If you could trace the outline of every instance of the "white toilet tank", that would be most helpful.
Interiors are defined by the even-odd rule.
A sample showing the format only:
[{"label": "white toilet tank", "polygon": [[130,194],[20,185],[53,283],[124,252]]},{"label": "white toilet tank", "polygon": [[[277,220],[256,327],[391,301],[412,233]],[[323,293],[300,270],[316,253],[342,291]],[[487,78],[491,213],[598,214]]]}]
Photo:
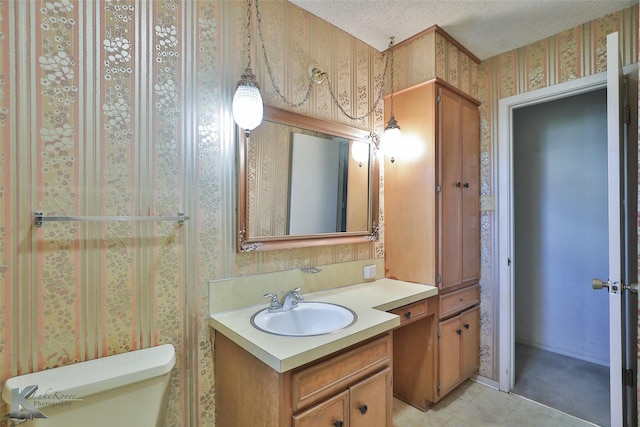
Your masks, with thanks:
[{"label": "white toilet tank", "polygon": [[166,405],[167,389],[172,368],[175,364],[175,348],[170,344],[158,346],[116,355],[10,378],[3,384],[2,397],[6,401],[16,424],[20,419],[33,418],[20,426],[28,427],[114,427],[118,426],[145,427],[158,427],[163,425]]}]

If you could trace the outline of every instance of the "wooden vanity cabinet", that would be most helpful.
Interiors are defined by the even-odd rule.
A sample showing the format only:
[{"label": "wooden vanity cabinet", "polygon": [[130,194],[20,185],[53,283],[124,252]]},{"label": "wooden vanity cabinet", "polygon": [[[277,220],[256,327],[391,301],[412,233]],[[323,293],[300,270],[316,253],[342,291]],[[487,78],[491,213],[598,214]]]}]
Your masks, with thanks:
[{"label": "wooden vanity cabinet", "polygon": [[254,426],[276,427],[392,427],[392,336],[390,332],[289,371],[280,374],[220,333],[216,331],[214,352],[216,391],[216,427]]},{"label": "wooden vanity cabinet", "polygon": [[[433,381],[433,392],[423,391],[419,394],[432,402],[436,402],[475,371],[479,363],[479,323],[476,319],[479,300],[480,256],[480,143],[479,102],[444,82],[435,79],[394,94],[394,115],[400,125],[405,141],[412,141],[410,153],[397,156],[393,162],[386,158],[384,167],[385,229],[385,277],[418,283],[431,284],[439,288],[437,324],[439,335],[435,350],[437,368]],[[389,119],[389,97],[385,101],[385,121]],[[430,344],[422,342],[416,348],[428,348]],[[422,409],[425,405],[411,403]],[[399,387],[397,377],[394,386]]]},{"label": "wooden vanity cabinet", "polygon": [[345,391],[326,401],[322,402],[299,414],[293,416],[293,427],[391,427],[387,420],[389,412],[387,400],[391,383],[391,369],[388,368],[356,384]]}]

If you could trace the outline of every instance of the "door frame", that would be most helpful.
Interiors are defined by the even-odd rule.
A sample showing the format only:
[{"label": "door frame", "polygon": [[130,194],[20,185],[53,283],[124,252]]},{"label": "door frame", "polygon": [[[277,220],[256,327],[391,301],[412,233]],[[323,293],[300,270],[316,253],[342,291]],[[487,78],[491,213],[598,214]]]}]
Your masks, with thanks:
[{"label": "door frame", "polygon": [[[513,109],[534,105],[584,93],[607,87],[606,71],[604,72],[505,98],[500,99],[498,103],[498,132],[497,147],[494,147],[494,160],[496,165],[494,179],[497,184],[495,192],[497,217],[497,255],[494,261],[494,270],[497,274],[499,292],[498,305],[499,310],[498,327],[499,334],[498,345],[498,386],[500,390],[508,392],[513,389],[515,381],[515,318],[514,265],[512,261],[514,244],[513,231],[514,227],[513,206]],[[637,63],[623,67],[623,73],[627,75],[637,69]]]}]

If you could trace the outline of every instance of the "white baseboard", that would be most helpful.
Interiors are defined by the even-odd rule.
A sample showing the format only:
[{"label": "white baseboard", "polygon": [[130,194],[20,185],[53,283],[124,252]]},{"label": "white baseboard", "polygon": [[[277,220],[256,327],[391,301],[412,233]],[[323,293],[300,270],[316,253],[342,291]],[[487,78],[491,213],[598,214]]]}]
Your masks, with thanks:
[{"label": "white baseboard", "polygon": [[604,360],[592,358],[581,354],[575,353],[555,347],[542,344],[525,340],[517,339],[516,343],[522,344],[531,347],[559,354],[578,359],[603,366],[609,367],[609,360]]},{"label": "white baseboard", "polygon": [[479,375],[473,375],[470,379],[478,383],[494,389],[499,391],[499,382]]}]

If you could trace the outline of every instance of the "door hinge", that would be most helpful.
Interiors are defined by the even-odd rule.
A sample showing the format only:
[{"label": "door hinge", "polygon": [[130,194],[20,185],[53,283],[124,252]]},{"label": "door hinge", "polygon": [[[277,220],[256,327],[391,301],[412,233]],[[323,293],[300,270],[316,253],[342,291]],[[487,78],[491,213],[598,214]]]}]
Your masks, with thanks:
[{"label": "door hinge", "polygon": [[438,94],[436,97],[436,102],[439,103],[441,102],[441,96]]},{"label": "door hinge", "polygon": [[436,389],[439,395],[440,391],[440,383],[438,380],[436,383]]},{"label": "door hinge", "polygon": [[441,332],[439,327],[437,327],[437,338],[440,338],[441,336]]},{"label": "door hinge", "polygon": [[437,184],[436,187],[436,192],[439,193],[441,192],[441,185]]},{"label": "door hinge", "polygon": [[631,122],[631,110],[629,105],[625,105],[624,110],[624,123],[626,124],[630,124]]},{"label": "door hinge", "polygon": [[623,384],[627,386],[633,387],[635,382],[635,378],[634,371],[631,369],[625,369],[623,375]]},{"label": "door hinge", "polygon": [[510,256],[507,260],[507,265],[510,266],[511,264],[511,260]]},{"label": "door hinge", "polygon": [[440,284],[441,280],[441,277],[438,273],[436,276],[436,283]]}]

